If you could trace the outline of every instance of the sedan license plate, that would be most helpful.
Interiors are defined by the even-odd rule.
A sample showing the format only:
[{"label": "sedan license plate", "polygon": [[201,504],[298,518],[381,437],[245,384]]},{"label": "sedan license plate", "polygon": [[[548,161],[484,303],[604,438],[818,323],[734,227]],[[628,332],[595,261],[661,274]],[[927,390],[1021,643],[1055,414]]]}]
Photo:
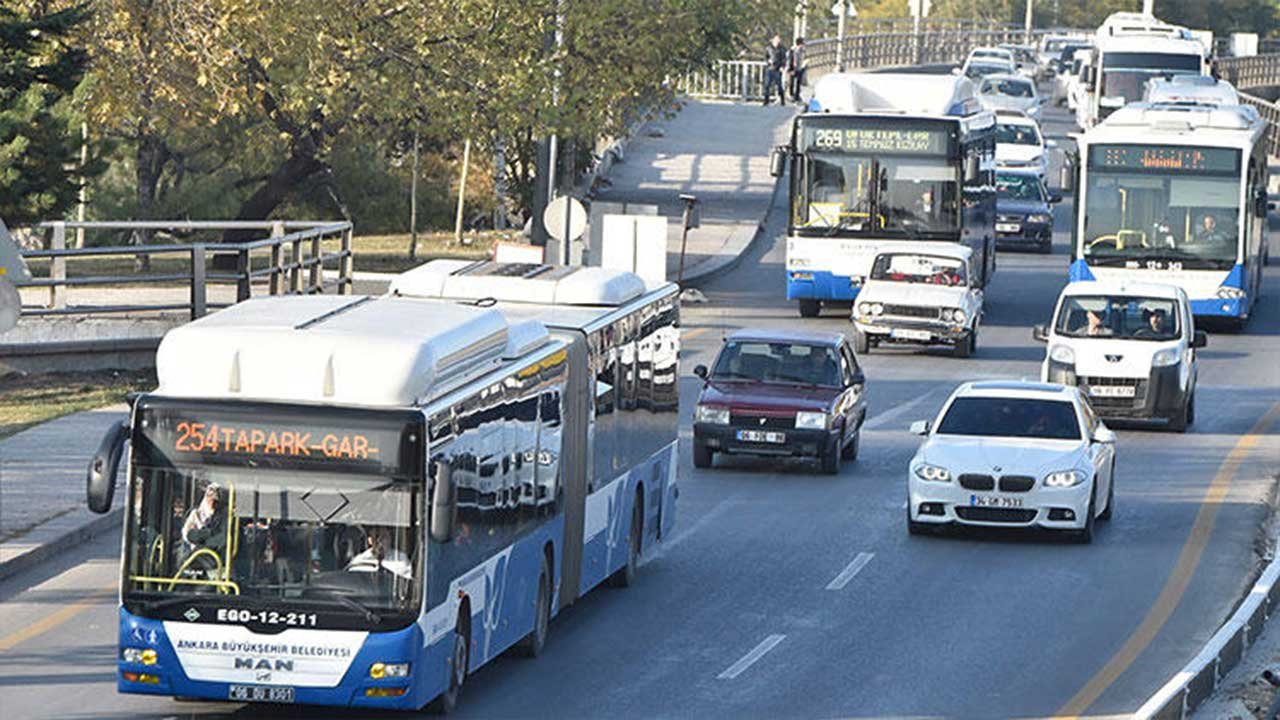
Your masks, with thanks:
[{"label": "sedan license plate", "polygon": [[930,332],[926,330],[921,330],[897,328],[893,328],[890,332],[891,338],[926,341],[930,340],[932,336]]},{"label": "sedan license plate", "polygon": [[970,505],[974,507],[999,508],[1020,508],[1024,505],[1022,498],[1005,497],[997,496],[989,496],[971,495],[970,501]]},{"label": "sedan license plate", "polygon": [[1136,392],[1136,388],[1132,386],[1121,385],[1115,386],[1091,386],[1089,393],[1091,396],[1110,398],[1131,398],[1135,396]]},{"label": "sedan license plate", "polygon": [[784,443],[786,438],[785,433],[753,430],[738,430],[736,436],[739,441],[751,442],[772,443],[777,444]]},{"label": "sedan license plate", "polygon": [[1016,233],[1021,231],[1021,225],[1016,223],[997,223],[995,226],[996,231],[1004,233]]},{"label": "sedan license plate", "polygon": [[281,687],[246,685],[229,685],[229,701],[248,702],[294,703],[295,691],[294,687]]}]

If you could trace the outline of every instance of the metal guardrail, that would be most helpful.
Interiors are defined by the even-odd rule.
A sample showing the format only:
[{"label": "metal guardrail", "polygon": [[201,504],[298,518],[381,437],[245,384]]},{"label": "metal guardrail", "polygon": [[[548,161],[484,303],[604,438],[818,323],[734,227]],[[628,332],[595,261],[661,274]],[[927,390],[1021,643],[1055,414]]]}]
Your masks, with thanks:
[{"label": "metal guardrail", "polygon": [[1258,109],[1259,113],[1268,124],[1266,132],[1270,148],[1269,155],[1273,156],[1280,156],[1280,105],[1262,98],[1239,91],[1239,97],[1242,102],[1252,105]]},{"label": "metal guardrail", "polygon": [[1272,561],[1231,618],[1215,634],[1196,657],[1171,679],[1133,715],[1137,720],[1184,720],[1206,699],[1216,691],[1226,674],[1242,660],[1249,648],[1263,631],[1264,626],[1280,599],[1280,558]]},{"label": "metal guardrail", "polygon": [[[350,294],[353,285],[352,226],[350,222],[310,222],[125,221],[119,222],[47,222],[39,226],[52,231],[48,250],[22,250],[23,258],[43,272],[17,286],[49,288],[48,305],[22,307],[23,316],[92,315],[165,311],[186,311],[193,320],[213,309],[227,305],[209,302],[209,285],[234,285],[236,302],[251,298],[255,284],[265,284],[270,295],[320,293],[332,288],[339,294]],[[243,243],[199,242],[182,244],[113,246],[66,248],[67,229],[182,232],[201,231],[263,231],[270,236]],[[91,305],[68,305],[68,288],[76,287],[150,286],[171,288],[175,285],[189,287],[189,300],[184,303],[126,303]],[[137,258],[150,266],[153,259],[172,265],[172,258],[178,258],[178,266],[158,272],[90,273],[68,276],[68,264],[109,261],[118,258]],[[235,269],[221,269],[218,257],[229,257]],[[325,268],[337,270],[336,280],[325,282]]]},{"label": "metal guardrail", "polygon": [[1280,54],[1261,54],[1256,56],[1220,58],[1214,62],[1214,68],[1219,78],[1229,81],[1239,90],[1244,90],[1280,86]]}]

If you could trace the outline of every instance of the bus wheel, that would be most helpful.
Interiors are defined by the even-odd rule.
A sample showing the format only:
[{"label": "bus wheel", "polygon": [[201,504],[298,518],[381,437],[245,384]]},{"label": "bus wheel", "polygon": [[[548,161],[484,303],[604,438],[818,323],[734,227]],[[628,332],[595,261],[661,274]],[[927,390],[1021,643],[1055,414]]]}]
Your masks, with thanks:
[{"label": "bus wheel", "polygon": [[640,553],[643,528],[643,514],[642,497],[638,491],[633,507],[633,511],[629,536],[627,563],[610,577],[610,585],[617,588],[631,587],[635,581]]},{"label": "bus wheel", "polygon": [[468,643],[464,634],[465,628],[461,616],[455,628],[453,647],[450,659],[450,678],[448,689],[431,702],[428,710],[434,714],[445,715],[450,714],[456,710],[461,689],[466,677],[469,655]]},{"label": "bus wheel", "polygon": [[521,640],[519,646],[520,654],[526,657],[535,658],[540,655],[545,646],[549,628],[551,588],[550,574],[547,560],[544,554],[542,563],[535,608],[535,618],[534,627],[526,637]]},{"label": "bus wheel", "polygon": [[819,314],[821,306],[820,301],[809,299],[803,299],[799,301],[799,313],[801,317],[808,318],[816,317]]}]

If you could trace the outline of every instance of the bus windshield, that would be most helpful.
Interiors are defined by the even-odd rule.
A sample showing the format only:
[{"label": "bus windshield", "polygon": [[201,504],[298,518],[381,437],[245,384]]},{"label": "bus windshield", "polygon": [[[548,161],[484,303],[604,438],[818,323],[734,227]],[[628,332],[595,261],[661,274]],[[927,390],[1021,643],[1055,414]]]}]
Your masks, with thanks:
[{"label": "bus windshield", "polygon": [[912,237],[928,234],[954,233],[959,227],[958,198],[958,169],[944,157],[917,156],[909,157],[876,156],[821,152],[811,152],[805,156],[801,196],[795,204],[797,229],[815,231],[819,234],[894,234]]},{"label": "bus windshield", "polygon": [[1170,262],[1186,269],[1225,269],[1237,263],[1241,185],[1238,149],[1145,146],[1092,146],[1087,171],[1082,256],[1094,264],[1139,267],[1139,261]]}]

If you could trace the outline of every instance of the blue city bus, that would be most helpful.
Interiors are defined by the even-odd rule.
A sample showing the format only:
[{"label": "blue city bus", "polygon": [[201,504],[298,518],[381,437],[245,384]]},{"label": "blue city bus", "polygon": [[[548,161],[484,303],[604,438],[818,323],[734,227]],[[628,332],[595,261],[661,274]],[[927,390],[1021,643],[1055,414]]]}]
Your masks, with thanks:
[{"label": "blue city bus", "polygon": [[772,170],[779,177],[790,167],[790,193],[786,253],[786,298],[797,301],[801,317],[816,317],[824,303],[852,303],[878,254],[889,242],[960,243],[972,248],[980,285],[986,285],[995,269],[995,122],[993,113],[981,110],[967,77],[871,73],[827,75],[818,82],[808,111],[795,119],[789,144],[776,150]]},{"label": "blue city bus", "polygon": [[[675,285],[651,290],[630,273],[613,273],[600,294],[600,274],[561,273],[560,284],[577,298],[566,304],[464,303],[406,295],[369,298],[323,296],[252,299],[168,333],[157,355],[159,389],[134,399],[130,420],[110,432],[90,469],[89,506],[100,513],[110,508],[114,470],[129,440],[119,623],[118,691],[229,701],[451,711],[469,674],[511,648],[531,657],[541,653],[555,614],[604,581],[623,587],[634,581],[639,558],[670,533],[675,519],[678,305]],[[519,290],[526,267],[468,263],[447,275]]]},{"label": "blue city bus", "polygon": [[1177,285],[1188,294],[1194,315],[1239,328],[1245,326],[1260,295],[1267,254],[1268,171],[1265,123],[1251,106],[1186,103],[1134,103],[1118,111],[1079,138],[1076,167],[1078,190],[1070,280],[1121,279]]}]

